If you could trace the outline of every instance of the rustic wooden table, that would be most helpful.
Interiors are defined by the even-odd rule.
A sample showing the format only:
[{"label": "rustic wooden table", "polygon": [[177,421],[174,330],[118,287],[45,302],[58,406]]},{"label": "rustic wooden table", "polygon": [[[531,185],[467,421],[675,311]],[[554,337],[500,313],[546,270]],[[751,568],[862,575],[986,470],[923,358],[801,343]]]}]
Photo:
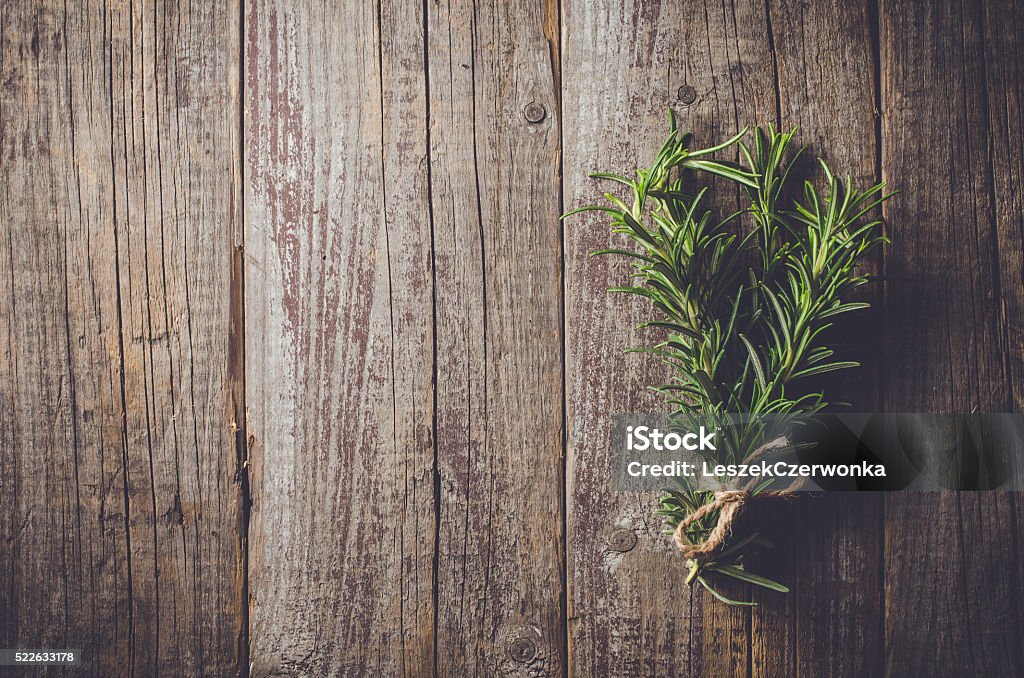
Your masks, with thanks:
[{"label": "rustic wooden table", "polygon": [[622,350],[636,342],[641,309],[604,292],[626,273],[621,262],[587,256],[612,240],[599,217],[559,222],[559,214],[596,198],[590,170],[628,171],[646,163],[663,139],[670,105],[702,144],[718,142],[743,125],[779,120],[839,171],[867,184],[881,177],[902,191],[884,210],[892,245],[873,264],[885,280],[869,294],[876,307],[854,342],[869,368],[841,385],[863,411],[1020,411],[1023,394],[1024,5],[1017,0],[985,2],[731,2],[592,0],[395,1],[51,2],[25,0],[0,6],[0,647],[78,647],[89,674],[173,675],[918,676],[1022,674],[1021,499],[1009,493],[831,496],[779,506],[793,526],[771,567],[793,587],[791,596],[732,588],[763,603],[755,609],[727,608],[683,584],[684,565],[663,539],[647,498],[610,492],[607,435],[611,413],[661,407],[645,387],[658,379],[658,364]]}]

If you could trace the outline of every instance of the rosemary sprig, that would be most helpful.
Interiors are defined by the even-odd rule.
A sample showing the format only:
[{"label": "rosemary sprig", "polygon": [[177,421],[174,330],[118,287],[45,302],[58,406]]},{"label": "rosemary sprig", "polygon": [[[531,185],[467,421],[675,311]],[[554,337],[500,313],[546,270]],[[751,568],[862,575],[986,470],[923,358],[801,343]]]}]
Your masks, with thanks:
[{"label": "rosemary sprig", "polygon": [[[663,339],[656,344],[631,350],[654,353],[672,368],[670,382],[656,387],[672,408],[673,420],[683,426],[700,421],[727,421],[730,414],[743,413],[748,424],[722,427],[724,441],[709,461],[728,464],[745,462],[770,439],[763,416],[808,416],[829,406],[823,392],[812,387],[812,377],[857,366],[856,362],[838,359],[825,334],[837,316],[869,306],[850,299],[850,292],[869,281],[857,267],[871,251],[887,241],[880,233],[880,221],[868,217],[888,197],[881,182],[861,192],[848,177],[842,183],[820,158],[826,186],[823,192],[805,180],[802,201],[787,201],[795,162],[801,151],[789,151],[794,132],[780,133],[771,126],[743,131],[723,143],[707,149],[692,149],[692,135],[679,133],[674,114],[670,111],[670,135],[649,168],[636,170],[636,179],[602,172],[591,176],[617,182],[631,191],[625,200],[611,193],[603,194],[609,204],[585,206],[568,214],[598,210],[609,215],[613,231],[632,240],[637,247],[606,249],[593,254],[629,257],[633,263],[632,284],[614,287],[610,291],[639,296],[651,304],[658,316],[640,327],[660,329]],[[743,560],[757,548],[769,545],[756,534],[736,538],[710,556],[690,560],[688,582],[698,582],[728,604],[750,604],[727,599],[709,585],[706,574],[713,573],[782,592],[787,587],[746,570]],[[684,485],[662,496],[660,510],[670,530],[713,499],[713,493],[689,487]],[[745,210],[719,218],[704,206],[710,175],[742,188],[750,204]],[[715,526],[718,512],[712,512],[685,528],[690,543],[700,543]],[[714,154],[736,147],[741,164],[713,159]],[[743,237],[732,226],[740,221],[750,225]],[[767,485],[749,488],[755,495]]]}]

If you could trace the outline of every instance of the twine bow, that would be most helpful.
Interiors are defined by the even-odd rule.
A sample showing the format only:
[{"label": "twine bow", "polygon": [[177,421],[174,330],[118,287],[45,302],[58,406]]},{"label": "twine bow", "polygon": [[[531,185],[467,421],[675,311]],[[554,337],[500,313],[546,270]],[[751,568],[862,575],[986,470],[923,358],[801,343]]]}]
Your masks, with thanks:
[{"label": "twine bow", "polygon": [[[680,522],[673,533],[674,541],[688,559],[695,560],[702,556],[708,556],[723,546],[730,534],[735,520],[746,503],[753,498],[786,497],[794,494],[794,490],[766,491],[753,495],[745,490],[721,490],[715,492],[713,501],[702,506]],[[703,541],[696,543],[690,542],[686,535],[687,528],[715,511],[719,511],[717,524]]]},{"label": "twine bow", "polygon": [[[713,501],[702,506],[682,520],[675,529],[673,537],[676,544],[687,558],[694,563],[710,555],[722,547],[730,535],[734,522],[746,503],[752,499],[790,497],[804,484],[802,479],[788,489],[760,492],[755,495],[746,490],[720,490],[715,492]],[[704,540],[698,543],[691,543],[686,534],[688,527],[718,510],[718,519],[714,527]],[[767,454],[786,448],[790,441],[783,435],[764,444],[749,456],[749,463]]]}]

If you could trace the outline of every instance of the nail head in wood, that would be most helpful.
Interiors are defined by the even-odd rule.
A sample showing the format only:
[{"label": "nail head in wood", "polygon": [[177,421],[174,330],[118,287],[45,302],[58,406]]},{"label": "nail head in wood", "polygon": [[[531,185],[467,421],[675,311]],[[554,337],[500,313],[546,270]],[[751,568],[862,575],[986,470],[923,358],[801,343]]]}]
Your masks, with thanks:
[{"label": "nail head in wood", "polygon": [[683,85],[678,89],[677,94],[678,98],[681,104],[688,106],[696,102],[697,98],[697,94],[695,88],[689,85]]},{"label": "nail head in wood", "polygon": [[526,663],[535,658],[537,652],[536,645],[528,638],[520,636],[512,640],[509,646],[509,653],[512,659],[520,663]]},{"label": "nail head in wood", "polygon": [[541,123],[546,117],[546,109],[541,103],[535,102],[531,102],[524,107],[524,115],[527,121],[533,124]]},{"label": "nail head in wood", "polygon": [[614,551],[625,553],[633,549],[637,543],[637,536],[633,531],[626,529],[617,529],[609,537],[609,548]]}]

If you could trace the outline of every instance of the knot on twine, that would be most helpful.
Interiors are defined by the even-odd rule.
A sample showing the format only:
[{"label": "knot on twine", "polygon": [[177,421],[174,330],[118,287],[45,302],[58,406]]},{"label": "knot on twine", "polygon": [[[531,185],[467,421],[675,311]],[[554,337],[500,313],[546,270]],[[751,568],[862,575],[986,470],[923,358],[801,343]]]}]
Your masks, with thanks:
[{"label": "knot on twine", "polygon": [[[714,500],[702,506],[679,523],[674,532],[674,541],[688,559],[695,560],[703,556],[708,556],[723,546],[731,532],[734,521],[746,503],[753,498],[784,497],[793,495],[793,490],[767,491],[753,495],[745,490],[719,490],[714,493]],[[717,523],[704,540],[697,543],[690,542],[686,534],[687,528],[715,511],[719,511]]]}]

